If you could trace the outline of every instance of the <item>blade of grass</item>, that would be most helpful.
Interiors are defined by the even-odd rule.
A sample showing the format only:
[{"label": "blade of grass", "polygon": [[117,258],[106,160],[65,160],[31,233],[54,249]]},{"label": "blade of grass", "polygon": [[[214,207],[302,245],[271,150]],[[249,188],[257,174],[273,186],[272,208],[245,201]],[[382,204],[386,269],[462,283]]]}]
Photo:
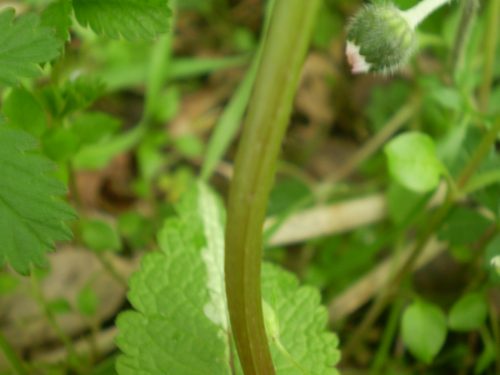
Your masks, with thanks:
[{"label": "blade of grass", "polygon": [[239,87],[227,106],[216,125],[215,130],[209,142],[203,164],[201,174],[201,178],[206,181],[210,178],[219,163],[223,157],[239,129],[253,89],[262,53],[263,43],[268,33],[269,23],[274,5],[274,0],[268,4],[262,38],[257,52],[253,60],[251,65]]}]

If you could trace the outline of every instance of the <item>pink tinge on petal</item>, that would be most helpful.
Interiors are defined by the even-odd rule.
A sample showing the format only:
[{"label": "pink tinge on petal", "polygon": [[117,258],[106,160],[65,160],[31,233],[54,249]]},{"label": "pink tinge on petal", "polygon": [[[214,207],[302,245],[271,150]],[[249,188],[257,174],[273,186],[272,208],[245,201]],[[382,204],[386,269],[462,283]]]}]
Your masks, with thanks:
[{"label": "pink tinge on petal", "polygon": [[347,59],[351,68],[352,73],[356,74],[368,72],[370,70],[371,64],[367,63],[364,57],[360,53],[360,47],[351,42],[347,42],[346,53]]}]

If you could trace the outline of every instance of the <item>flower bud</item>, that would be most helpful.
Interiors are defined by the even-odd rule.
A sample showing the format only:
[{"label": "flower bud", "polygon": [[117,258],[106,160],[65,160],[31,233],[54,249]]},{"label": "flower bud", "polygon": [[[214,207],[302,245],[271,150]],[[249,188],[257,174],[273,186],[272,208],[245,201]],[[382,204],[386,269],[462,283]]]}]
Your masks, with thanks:
[{"label": "flower bud", "polygon": [[395,71],[407,61],[415,49],[416,39],[414,28],[408,21],[404,13],[391,3],[368,4],[355,15],[348,27],[346,52],[347,58],[353,73],[375,72],[380,73],[390,73]]}]

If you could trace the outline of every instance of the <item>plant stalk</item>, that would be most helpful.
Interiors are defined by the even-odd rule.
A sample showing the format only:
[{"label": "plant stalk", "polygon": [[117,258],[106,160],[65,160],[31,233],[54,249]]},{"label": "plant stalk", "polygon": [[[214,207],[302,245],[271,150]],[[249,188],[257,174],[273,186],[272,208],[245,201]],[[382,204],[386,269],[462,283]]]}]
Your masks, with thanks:
[{"label": "plant stalk", "polygon": [[432,13],[450,0],[423,0],[412,8],[408,10],[402,12],[407,21],[412,28],[416,28],[420,23]]},{"label": "plant stalk", "polygon": [[479,7],[479,0],[463,0],[462,6],[462,10],[458,26],[451,58],[452,58],[452,71],[455,75],[460,68],[463,61],[464,54],[469,38],[471,29],[477,14],[477,11]]},{"label": "plant stalk", "polygon": [[277,159],[292,109],[293,100],[308,47],[315,19],[321,0],[277,0],[274,8],[268,35],[263,48],[263,52],[251,101],[236,159],[234,176],[230,187],[226,233],[225,266],[226,289],[231,326],[244,375],[270,375],[275,374],[264,324],[261,295],[261,267],[263,227],[269,195],[274,179]]},{"label": "plant stalk", "polygon": [[8,362],[16,375],[28,375],[28,372],[25,367],[21,359],[9,342],[7,340],[0,330],[0,349],[3,353]]},{"label": "plant stalk", "polygon": [[487,112],[490,99],[491,87],[493,78],[493,74],[496,50],[499,38],[498,34],[500,31],[499,27],[500,17],[500,0],[491,0],[488,11],[488,17],[485,35],[485,61],[483,71],[483,78],[479,95],[479,107],[483,112]]}]

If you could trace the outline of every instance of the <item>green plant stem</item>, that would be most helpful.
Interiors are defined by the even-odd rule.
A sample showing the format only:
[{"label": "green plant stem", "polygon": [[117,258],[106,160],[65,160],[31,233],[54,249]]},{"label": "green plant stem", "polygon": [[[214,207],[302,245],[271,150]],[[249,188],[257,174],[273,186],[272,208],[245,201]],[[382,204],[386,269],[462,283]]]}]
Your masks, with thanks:
[{"label": "green plant stem", "polygon": [[439,229],[454,205],[455,200],[479,166],[481,162],[494,145],[497,136],[500,131],[500,117],[495,124],[491,127],[474,153],[471,159],[461,172],[457,185],[458,191],[449,188],[447,197],[445,201],[433,215],[424,229],[411,253],[411,254],[395,275],[396,276],[390,278],[363,319],[361,323],[350,337],[343,351],[343,357],[348,358],[358,346],[362,340],[365,334],[384,310],[397,292],[402,281],[410,271],[434,233]]},{"label": "green plant stem", "polygon": [[395,133],[409,121],[416,112],[420,104],[419,98],[412,98],[409,102],[399,109],[399,111],[395,113],[383,127],[381,131],[377,132],[369,141],[332,175],[327,177],[318,189],[321,196],[321,191],[326,188],[327,189],[334,183],[342,180],[347,177],[367,159],[380,149],[381,146]]},{"label": "green plant stem", "polygon": [[206,181],[210,178],[226,152],[237,133],[240,127],[241,120],[247,107],[255,81],[262,54],[263,47],[268,31],[271,15],[275,0],[270,0],[267,5],[266,14],[264,22],[264,28],[259,45],[245,76],[220,117],[213,133],[210,139],[201,172],[201,178]]},{"label": "green plant stem", "polygon": [[496,366],[497,373],[500,373],[500,319],[498,315],[496,305],[490,300],[489,307],[489,317],[493,336],[494,346],[496,348],[495,352]]},{"label": "green plant stem", "polygon": [[455,38],[453,50],[451,55],[452,71],[455,75],[461,67],[463,60],[465,50],[469,39],[471,28],[476,17],[479,6],[479,0],[462,0],[462,10]]},{"label": "green plant stem", "polygon": [[500,16],[500,0],[490,0],[488,11],[488,19],[485,34],[485,41],[484,45],[485,51],[485,60],[483,70],[483,77],[479,95],[479,107],[482,112],[487,112],[489,104],[493,75],[496,51],[498,40]]},{"label": "green plant stem", "polygon": [[439,8],[448,2],[448,0],[422,0],[410,9],[402,12],[405,17],[412,28],[416,28],[422,21]]},{"label": "green plant stem", "polygon": [[[43,312],[46,318],[49,325],[54,331],[59,339],[64,345],[67,351],[68,357],[73,358],[78,358],[76,350],[71,340],[64,331],[59,324],[53,312],[50,308],[47,302],[34,269],[32,269],[31,274],[31,282],[33,293],[34,298]],[[82,369],[78,368],[81,374]]]},{"label": "green plant stem", "polygon": [[275,5],[267,38],[264,44],[262,58],[257,74],[257,78],[236,159],[234,176],[230,187],[226,233],[225,266],[226,287],[231,325],[241,365],[245,375],[271,375],[275,373],[264,326],[260,284],[263,225],[270,191],[274,178],[277,160],[292,108],[293,100],[308,47],[316,15],[320,4],[320,0],[278,0]]},{"label": "green plant stem", "polygon": [[500,118],[497,118],[496,121],[489,130],[482,140],[469,162],[463,170],[458,179],[457,185],[458,189],[462,190],[467,184],[484,158],[491,149],[495,142],[500,131]]},{"label": "green plant stem", "polygon": [[128,286],[127,278],[122,275],[116,268],[113,264],[106,256],[106,254],[98,252],[95,252],[96,256],[102,265],[105,270],[121,285],[127,288]]},{"label": "green plant stem", "polygon": [[383,373],[382,371],[387,360],[391,349],[391,346],[398,331],[399,321],[404,305],[403,299],[399,299],[392,307],[389,316],[388,322],[385,327],[381,343],[378,349],[371,369],[370,374],[374,375]]},{"label": "green plant stem", "polygon": [[7,340],[0,330],[0,348],[11,367],[16,375],[29,375],[21,359],[9,342]]}]

